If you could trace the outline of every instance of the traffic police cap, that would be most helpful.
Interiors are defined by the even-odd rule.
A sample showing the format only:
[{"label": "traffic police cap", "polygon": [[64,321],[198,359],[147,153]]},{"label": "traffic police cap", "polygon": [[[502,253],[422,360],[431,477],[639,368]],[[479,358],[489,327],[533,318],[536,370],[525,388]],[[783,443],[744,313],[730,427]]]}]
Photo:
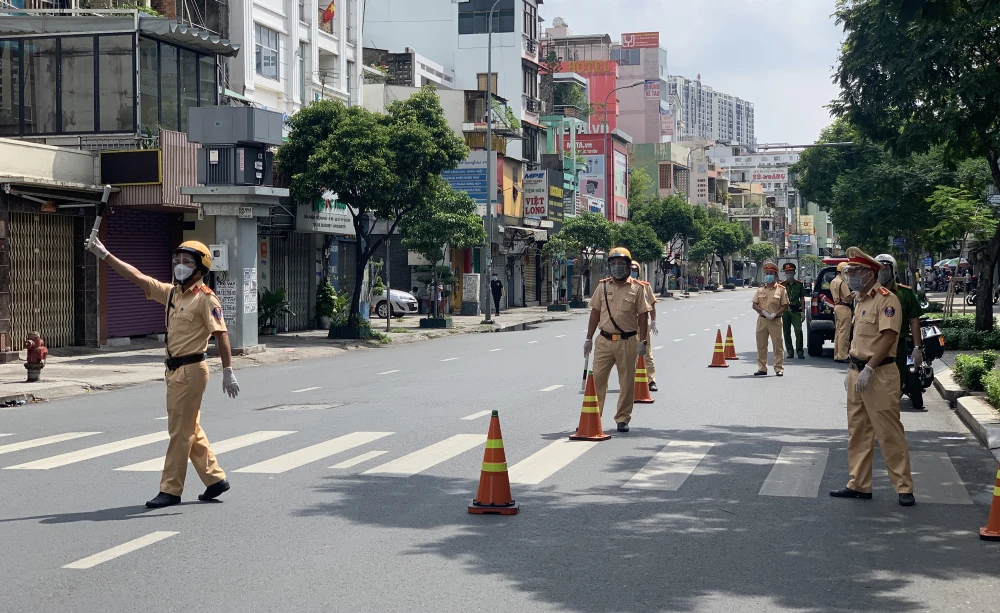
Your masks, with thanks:
[{"label": "traffic police cap", "polygon": [[776,264],[772,262],[765,262],[763,265],[763,270],[766,272],[778,272],[778,268]]},{"label": "traffic police cap", "polygon": [[789,272],[789,271],[793,272],[797,269],[795,264],[790,262],[786,262],[781,269],[785,272]]},{"label": "traffic police cap", "polygon": [[847,253],[848,260],[850,265],[865,267],[873,271],[878,272],[882,267],[882,265],[872,257],[865,253],[858,247],[853,246],[848,248]]}]

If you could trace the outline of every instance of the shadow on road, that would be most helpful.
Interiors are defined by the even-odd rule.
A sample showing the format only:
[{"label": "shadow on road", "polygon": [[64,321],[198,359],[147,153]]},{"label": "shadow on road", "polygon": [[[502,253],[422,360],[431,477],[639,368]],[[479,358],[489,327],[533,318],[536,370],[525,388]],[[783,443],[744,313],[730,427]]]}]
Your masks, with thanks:
[{"label": "shadow on road", "polygon": [[37,520],[40,524],[59,524],[85,522],[122,521],[136,519],[148,519],[159,518],[173,515],[177,515],[181,513],[157,513],[153,515],[147,514],[159,510],[151,509],[141,505],[130,506],[113,508],[85,512],[47,515],[0,519],[0,524],[6,523]]},{"label": "shadow on road", "polygon": [[[369,527],[427,530],[425,539],[402,553],[413,556],[435,556],[464,565],[466,571],[490,577],[558,610],[589,612],[727,610],[723,599],[772,611],[778,607],[815,612],[869,611],[903,612],[927,605],[906,593],[914,580],[930,581],[995,577],[1000,546],[979,542],[976,532],[988,513],[982,499],[996,467],[980,449],[965,442],[941,443],[948,433],[922,432],[910,437],[911,449],[948,450],[978,504],[961,506],[920,504],[911,509],[898,508],[877,454],[875,501],[833,500],[825,490],[842,487],[847,480],[846,432],[835,430],[709,427],[690,431],[635,429],[627,438],[640,440],[640,448],[629,447],[618,460],[600,467],[605,486],[513,486],[522,510],[517,517],[470,516],[465,511],[477,484],[479,458],[469,458],[469,480],[420,475],[405,479],[372,476],[330,477],[318,490],[329,501],[299,510],[300,517],[331,516]],[[828,465],[818,498],[785,498],[762,496],[757,493],[783,446],[796,444],[830,446]],[[715,441],[715,445],[678,492],[624,489],[620,486],[670,440]]]}]

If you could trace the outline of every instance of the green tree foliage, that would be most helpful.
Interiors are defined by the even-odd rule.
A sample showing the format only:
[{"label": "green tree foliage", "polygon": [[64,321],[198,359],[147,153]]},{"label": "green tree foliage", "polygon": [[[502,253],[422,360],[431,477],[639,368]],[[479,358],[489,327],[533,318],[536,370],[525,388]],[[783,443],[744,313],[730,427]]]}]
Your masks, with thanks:
[{"label": "green tree foliage", "polygon": [[653,182],[645,168],[636,166],[630,168],[628,179],[628,186],[627,195],[629,210],[629,219],[634,220],[646,208],[656,200],[652,190]]},{"label": "green tree foliage", "polygon": [[762,243],[752,243],[746,246],[742,252],[745,258],[755,263],[758,276],[762,269],[763,262],[770,260],[773,261],[776,256],[774,245],[770,243],[760,242]]},{"label": "green tree foliage", "polygon": [[624,223],[614,225],[614,237],[613,244],[627,248],[631,253],[633,260],[641,263],[658,262],[662,259],[664,246],[651,226],[647,224],[629,221]]},{"label": "green tree foliage", "polygon": [[593,111],[594,107],[588,100],[582,87],[574,83],[555,83],[553,95],[554,99],[554,104],[556,107],[567,106],[577,107],[581,118],[589,118]]},{"label": "green tree foliage", "polygon": [[614,231],[613,224],[600,214],[585,212],[575,217],[567,219],[559,232],[552,236],[543,251],[547,258],[569,254],[578,254],[583,263],[582,270],[585,278],[589,278],[592,265],[595,258],[599,253],[608,251],[611,247],[614,237]]},{"label": "green tree foliage", "polygon": [[[998,46],[997,25],[1000,21],[1000,2],[988,0],[840,0],[835,15],[846,34],[835,77],[842,91],[832,110],[849,121],[860,133],[902,155],[940,145],[945,157],[953,161],[973,156],[986,160],[994,186],[1000,189],[1000,80],[997,71]],[[981,274],[976,326],[977,330],[992,329],[993,274]],[[996,227],[984,252],[984,271],[993,272],[1000,257],[1000,226]]]},{"label": "green tree foliage", "polygon": [[967,237],[971,235],[979,240],[985,240],[995,231],[997,224],[997,218],[995,213],[983,198],[974,196],[962,188],[939,186],[928,199],[933,217],[937,220],[937,224],[928,230],[927,235],[940,248],[945,248],[958,242],[960,246],[959,253],[964,253]]},{"label": "green tree foliage", "polygon": [[291,117],[289,139],[278,151],[279,168],[290,177],[290,188],[293,199],[304,206],[312,203],[326,190],[334,191],[351,212],[356,235],[360,240],[355,243],[355,280],[350,307],[349,326],[358,327],[360,295],[365,266],[384,241],[384,236],[373,240],[371,219],[387,221],[390,235],[407,222],[423,220],[439,205],[444,183],[440,172],[456,167],[469,154],[466,145],[449,127],[434,88],[426,87],[410,97],[390,104],[382,115],[357,106],[347,107],[338,102],[321,101],[306,107]]},{"label": "green tree foliage", "polygon": [[682,197],[674,195],[664,198],[655,200],[643,207],[633,215],[633,220],[650,226],[655,232],[660,241],[667,245],[671,252],[679,252],[685,238],[694,238],[697,234],[694,210]]}]

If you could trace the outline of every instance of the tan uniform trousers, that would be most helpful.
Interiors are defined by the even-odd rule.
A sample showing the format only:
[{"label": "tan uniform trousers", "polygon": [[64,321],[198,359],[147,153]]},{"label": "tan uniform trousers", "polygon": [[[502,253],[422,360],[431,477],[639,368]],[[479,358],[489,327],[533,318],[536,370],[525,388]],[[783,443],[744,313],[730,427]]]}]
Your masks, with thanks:
[{"label": "tan uniform trousers", "polygon": [[599,408],[602,416],[609,379],[612,367],[617,365],[620,391],[615,419],[616,423],[629,423],[633,409],[634,399],[634,384],[637,358],[636,354],[638,341],[637,335],[626,340],[612,341],[607,339],[600,335],[596,335],[594,350],[594,361],[593,368]]},{"label": "tan uniform trousers", "polygon": [[872,492],[872,470],[875,438],[877,438],[890,479],[897,493],[913,493],[913,488],[908,447],[899,411],[899,373],[895,363],[875,368],[865,392],[859,393],[855,391],[855,383],[860,373],[852,367],[848,370],[847,411],[849,436],[848,449],[848,460],[851,479],[846,486],[852,490],[868,493]]},{"label": "tan uniform trousers", "polygon": [[850,332],[852,320],[852,312],[850,307],[845,305],[839,305],[834,308],[836,331],[835,331],[834,354],[834,360],[847,360],[849,355],[850,341]]},{"label": "tan uniform trousers", "polygon": [[209,368],[205,361],[197,363],[185,365],[174,371],[166,371],[168,432],[170,437],[160,484],[160,492],[180,496],[184,487],[189,458],[202,481],[207,487],[227,477],[219,466],[205,434],[200,425],[200,406],[209,378]]},{"label": "tan uniform trousers", "polygon": [[775,372],[783,372],[784,355],[782,329],[782,320],[780,316],[772,320],[759,316],[756,327],[756,335],[758,370],[767,372],[767,361],[768,339],[770,338],[773,349]]},{"label": "tan uniform trousers", "polygon": [[652,341],[650,340],[647,344],[647,355],[645,356],[646,372],[649,383],[655,383],[655,364],[653,354]]}]

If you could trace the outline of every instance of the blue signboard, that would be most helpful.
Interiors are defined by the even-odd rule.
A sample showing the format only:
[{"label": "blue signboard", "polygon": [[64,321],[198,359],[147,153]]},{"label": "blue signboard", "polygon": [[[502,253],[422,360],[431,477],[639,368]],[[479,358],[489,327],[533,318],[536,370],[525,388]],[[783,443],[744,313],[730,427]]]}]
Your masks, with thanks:
[{"label": "blue signboard", "polygon": [[486,205],[488,193],[487,178],[487,172],[485,168],[460,168],[453,170],[446,170],[442,172],[442,176],[450,185],[454,190],[466,192],[478,205]]},{"label": "blue signboard", "polygon": [[933,261],[932,257],[925,257],[924,262],[924,266],[927,267],[932,267],[933,265]]}]

